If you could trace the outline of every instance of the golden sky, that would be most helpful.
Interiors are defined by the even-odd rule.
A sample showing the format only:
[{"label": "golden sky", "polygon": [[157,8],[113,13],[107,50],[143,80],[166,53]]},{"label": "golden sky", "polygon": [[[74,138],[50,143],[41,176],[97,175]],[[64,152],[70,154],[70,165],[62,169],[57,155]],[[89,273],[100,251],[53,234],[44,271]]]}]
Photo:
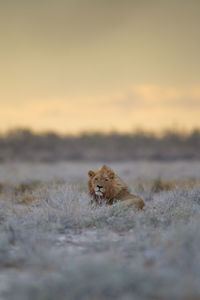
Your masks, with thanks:
[{"label": "golden sky", "polygon": [[194,0],[13,0],[9,1],[0,0],[0,131],[18,127],[28,127],[38,131],[51,130],[76,133],[87,130],[108,130],[130,131],[138,127],[156,131],[174,126],[187,129],[200,126],[200,0]]}]

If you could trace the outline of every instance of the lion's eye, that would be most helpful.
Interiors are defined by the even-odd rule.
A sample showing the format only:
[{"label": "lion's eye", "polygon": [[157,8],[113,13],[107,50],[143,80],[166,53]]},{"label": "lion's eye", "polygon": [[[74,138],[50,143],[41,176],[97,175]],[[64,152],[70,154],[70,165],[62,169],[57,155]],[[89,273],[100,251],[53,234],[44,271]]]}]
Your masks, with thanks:
[{"label": "lion's eye", "polygon": [[109,181],[108,177],[107,179],[106,177],[105,181]]},{"label": "lion's eye", "polygon": [[98,180],[96,177],[95,180]]}]

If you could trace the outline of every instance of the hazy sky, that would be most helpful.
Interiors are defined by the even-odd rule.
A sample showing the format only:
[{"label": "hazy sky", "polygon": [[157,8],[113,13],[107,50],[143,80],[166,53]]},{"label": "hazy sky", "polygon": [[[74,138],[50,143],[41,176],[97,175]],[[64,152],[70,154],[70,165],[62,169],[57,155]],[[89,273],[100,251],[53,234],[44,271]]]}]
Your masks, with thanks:
[{"label": "hazy sky", "polygon": [[195,127],[200,127],[200,0],[16,0],[0,0],[0,131],[16,127],[28,127],[38,130],[55,130],[63,132],[77,132],[87,130],[110,130],[114,129],[122,131],[132,130],[137,127],[156,130],[168,127],[177,126],[188,129]]}]

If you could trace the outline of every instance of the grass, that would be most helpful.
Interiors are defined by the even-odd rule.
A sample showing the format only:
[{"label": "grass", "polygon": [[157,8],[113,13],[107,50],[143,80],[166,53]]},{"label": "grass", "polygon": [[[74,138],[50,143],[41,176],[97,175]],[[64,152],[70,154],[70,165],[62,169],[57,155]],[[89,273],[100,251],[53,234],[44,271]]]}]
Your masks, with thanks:
[{"label": "grass", "polygon": [[[139,213],[118,204],[108,207],[101,207],[93,210],[88,206],[89,198],[87,194],[85,178],[77,174],[77,181],[69,177],[74,183],[52,177],[52,180],[37,179],[16,182],[8,181],[2,182],[2,191],[0,195],[0,298],[5,300],[46,299],[84,299],[125,299],[199,299],[200,295],[200,230],[200,187],[196,182],[200,181],[197,173],[193,179],[194,185],[190,185],[191,179],[174,178],[174,187],[166,188],[164,184],[168,174],[153,177],[149,180],[135,178],[130,171],[127,181],[132,183],[131,188],[137,192],[146,202],[146,210]],[[31,201],[24,201],[24,196],[31,197]],[[138,190],[138,180],[142,184],[142,188]],[[160,189],[152,189],[156,182]],[[73,168],[72,173],[77,173]]]}]

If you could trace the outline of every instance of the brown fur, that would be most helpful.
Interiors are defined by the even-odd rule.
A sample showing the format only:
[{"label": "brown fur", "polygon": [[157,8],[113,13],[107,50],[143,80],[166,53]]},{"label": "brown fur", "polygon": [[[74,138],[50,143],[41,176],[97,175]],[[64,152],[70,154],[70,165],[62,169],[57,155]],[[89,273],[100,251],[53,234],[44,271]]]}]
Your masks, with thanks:
[{"label": "brown fur", "polygon": [[145,205],[144,201],[140,198],[135,195],[131,194],[127,186],[110,168],[104,165],[100,169],[95,172],[90,170],[88,173],[89,177],[88,185],[89,195],[92,197],[91,204],[99,205],[104,203],[110,205],[111,205],[117,201],[122,201],[125,203],[138,209],[142,209]]}]

